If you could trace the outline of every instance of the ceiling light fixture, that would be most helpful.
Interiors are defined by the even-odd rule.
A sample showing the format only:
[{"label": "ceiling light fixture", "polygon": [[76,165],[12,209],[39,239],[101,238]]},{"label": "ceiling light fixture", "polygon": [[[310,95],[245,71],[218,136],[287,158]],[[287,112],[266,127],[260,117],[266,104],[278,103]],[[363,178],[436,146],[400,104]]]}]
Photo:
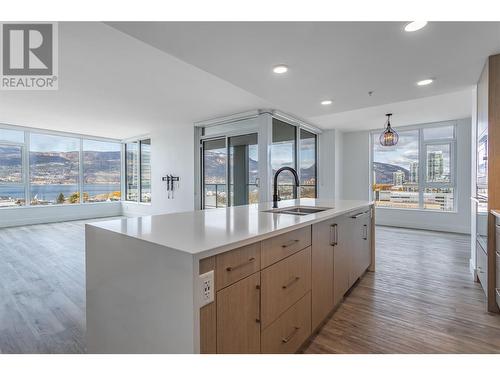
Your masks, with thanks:
[{"label": "ceiling light fixture", "polygon": [[288,66],[281,64],[282,65],[278,65],[273,68],[273,72],[277,74],[283,74],[287,72],[288,70]]},{"label": "ceiling light fixture", "polygon": [[419,86],[425,86],[430,84],[433,83],[434,80],[432,79],[423,79],[425,80],[418,81],[417,84]]},{"label": "ceiling light fixture", "polygon": [[328,106],[326,105],[331,105],[333,101],[331,100],[323,100],[322,102],[321,100],[321,105]]},{"label": "ceiling light fixture", "polygon": [[407,32],[414,32],[419,30],[423,28],[427,25],[427,21],[414,21],[405,25],[404,30]]},{"label": "ceiling light fixture", "polygon": [[390,119],[391,115],[393,114],[390,113],[386,114],[387,118],[386,128],[379,138],[379,141],[382,146],[393,146],[397,144],[399,139],[399,136],[397,132],[391,128]]}]

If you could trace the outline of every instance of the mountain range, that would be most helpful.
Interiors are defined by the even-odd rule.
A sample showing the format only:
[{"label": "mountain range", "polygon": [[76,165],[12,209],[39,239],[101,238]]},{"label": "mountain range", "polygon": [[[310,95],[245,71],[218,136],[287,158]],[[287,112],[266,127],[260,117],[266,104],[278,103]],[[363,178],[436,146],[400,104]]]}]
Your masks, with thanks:
[{"label": "mountain range", "polygon": [[408,169],[400,166],[385,163],[377,162],[373,162],[373,169],[375,173],[375,179],[374,183],[379,184],[393,184],[393,173],[399,171],[403,171],[405,176],[405,181],[409,181],[410,174]]}]

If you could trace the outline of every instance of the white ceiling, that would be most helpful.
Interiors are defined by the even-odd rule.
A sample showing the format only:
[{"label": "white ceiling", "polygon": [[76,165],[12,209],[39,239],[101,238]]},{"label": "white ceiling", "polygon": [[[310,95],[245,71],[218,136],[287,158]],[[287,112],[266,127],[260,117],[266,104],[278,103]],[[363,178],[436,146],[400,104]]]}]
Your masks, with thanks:
[{"label": "white ceiling", "polygon": [[[403,22],[239,22],[202,22],[198,23],[180,22],[175,23],[157,22],[119,22],[109,24],[120,30],[202,69],[277,105],[280,109],[304,118],[312,118],[323,115],[464,90],[476,83],[487,56],[500,52],[500,23],[462,22],[431,22],[422,30],[412,33],[403,32]],[[286,75],[278,76],[270,72],[273,66],[282,63],[289,65],[290,69]],[[417,87],[415,82],[429,77],[436,78],[435,84],[424,87]],[[320,100],[334,99],[333,106],[320,106]],[[367,91],[375,91],[371,97]]]},{"label": "white ceiling", "polygon": [[192,126],[193,122],[231,113],[272,106],[272,104],[229,83],[131,37],[105,24],[96,22],[59,22],[59,91],[0,91],[0,122],[16,125],[122,139],[144,134],[179,123]]},{"label": "white ceiling", "polygon": [[[325,128],[338,128],[353,130],[376,126],[387,110],[394,112],[395,126],[398,120],[421,118],[437,121],[442,117],[457,118],[471,111],[463,92],[474,84],[488,55],[500,52],[500,23],[432,23],[418,33],[408,34],[401,32],[402,23],[288,23],[128,23],[64,22],[59,24],[59,91],[0,91],[0,122],[27,126],[123,139],[178,124],[192,126],[194,122],[259,108],[273,108],[290,113]],[[271,73],[272,65],[285,62],[291,69],[286,76],[277,77]],[[429,76],[435,77],[437,82],[427,87],[415,87],[415,81]],[[325,98],[334,98],[334,104],[324,108],[318,102]],[[367,90],[375,90],[374,96],[368,97]],[[430,96],[435,99],[416,100]]]},{"label": "white ceiling", "polygon": [[407,125],[412,125],[466,118],[471,116],[472,106],[472,89],[467,89],[461,91],[445,94],[398,102],[369,107],[310,118],[311,122],[324,129],[333,128],[339,129],[343,131],[354,131],[384,128],[386,120],[385,113],[393,113],[391,124],[396,128]]}]

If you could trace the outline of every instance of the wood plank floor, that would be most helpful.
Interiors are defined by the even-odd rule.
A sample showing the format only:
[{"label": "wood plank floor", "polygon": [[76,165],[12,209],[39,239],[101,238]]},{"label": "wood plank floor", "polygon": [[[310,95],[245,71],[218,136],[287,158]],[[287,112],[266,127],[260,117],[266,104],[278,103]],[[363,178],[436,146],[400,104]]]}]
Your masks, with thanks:
[{"label": "wood plank floor", "polygon": [[305,353],[500,353],[500,315],[487,313],[486,298],[479,284],[473,282],[469,273],[470,237],[462,235],[384,227],[377,227],[377,248],[376,272],[364,276],[305,351]]},{"label": "wood plank floor", "polygon": [[[469,253],[469,236],[381,227],[377,227],[377,272],[366,274],[305,351],[313,353],[500,353],[500,315],[486,313],[486,299],[478,285],[472,282],[468,271]],[[84,221],[0,229],[0,353],[85,353],[85,339]]]},{"label": "wood plank floor", "polygon": [[0,229],[0,353],[85,353],[85,265],[84,242],[84,224],[87,220]]}]

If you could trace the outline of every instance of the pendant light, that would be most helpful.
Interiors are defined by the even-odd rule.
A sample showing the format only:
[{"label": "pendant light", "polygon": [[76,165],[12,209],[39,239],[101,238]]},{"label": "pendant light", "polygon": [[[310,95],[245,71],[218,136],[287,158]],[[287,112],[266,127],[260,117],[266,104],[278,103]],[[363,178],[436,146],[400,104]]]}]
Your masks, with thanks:
[{"label": "pendant light", "polygon": [[379,138],[379,141],[382,146],[392,146],[396,145],[399,139],[399,136],[397,132],[391,128],[390,119],[391,113],[387,113],[389,114],[386,114],[387,118],[387,121],[386,128]]}]

